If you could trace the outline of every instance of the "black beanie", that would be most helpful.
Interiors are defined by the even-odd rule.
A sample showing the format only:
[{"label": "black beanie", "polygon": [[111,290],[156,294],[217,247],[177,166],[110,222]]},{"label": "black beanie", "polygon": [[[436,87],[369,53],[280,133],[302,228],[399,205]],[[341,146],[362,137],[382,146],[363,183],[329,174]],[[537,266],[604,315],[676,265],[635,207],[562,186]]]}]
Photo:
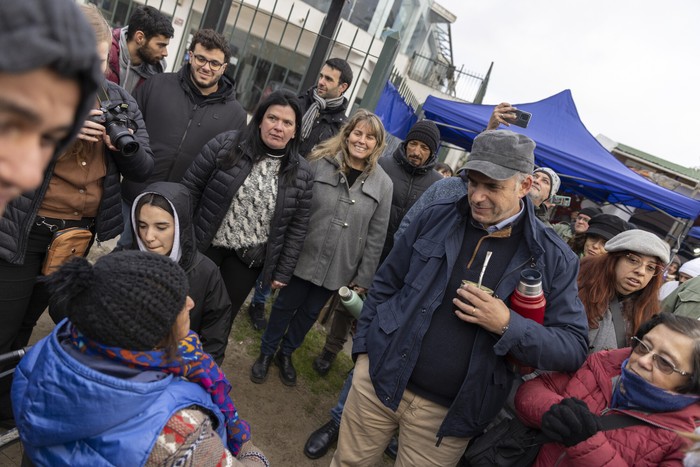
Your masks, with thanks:
[{"label": "black beanie", "polygon": [[407,143],[412,140],[416,140],[425,143],[429,148],[431,152],[431,156],[435,154],[436,152],[441,138],[439,130],[436,124],[429,120],[423,120],[414,124],[409,131],[406,137],[405,142]]},{"label": "black beanie", "polygon": [[176,318],[184,307],[189,288],[187,276],[181,267],[167,257],[148,252],[128,250],[111,253],[100,258],[93,266],[85,258],[75,258],[44,279],[51,296],[51,306],[56,307],[58,312],[67,314],[71,322],[86,336],[100,343],[129,350],[149,350],[154,348],[167,337]]}]

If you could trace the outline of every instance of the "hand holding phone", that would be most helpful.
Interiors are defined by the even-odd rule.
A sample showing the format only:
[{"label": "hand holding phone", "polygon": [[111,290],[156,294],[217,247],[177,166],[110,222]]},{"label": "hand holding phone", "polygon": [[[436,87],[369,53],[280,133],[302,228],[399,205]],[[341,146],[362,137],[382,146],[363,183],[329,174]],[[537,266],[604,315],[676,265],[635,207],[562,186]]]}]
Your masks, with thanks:
[{"label": "hand holding phone", "polygon": [[509,122],[512,124],[523,128],[527,128],[532,116],[531,113],[516,109],[511,113],[515,113],[515,120]]}]

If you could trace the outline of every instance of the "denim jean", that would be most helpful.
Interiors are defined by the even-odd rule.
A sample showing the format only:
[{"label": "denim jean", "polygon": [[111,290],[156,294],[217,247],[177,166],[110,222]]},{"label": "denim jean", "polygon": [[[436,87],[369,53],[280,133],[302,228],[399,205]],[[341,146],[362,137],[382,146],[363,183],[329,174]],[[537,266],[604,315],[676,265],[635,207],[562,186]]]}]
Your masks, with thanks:
[{"label": "denim jean", "polygon": [[336,405],[330,410],[331,418],[339,424],[340,424],[341,419],[344,408],[345,403],[347,399],[352,383],[353,376],[354,372],[354,367],[348,374],[339,394],[338,400]]},{"label": "denim jean", "polygon": [[280,290],[271,311],[269,321],[261,340],[261,353],[265,355],[273,355],[279,346],[282,355],[291,355],[303,342],[304,338],[315,322],[322,308],[333,293],[333,291],[314,284],[308,281],[293,276],[289,284]]},{"label": "denim jean", "polygon": [[263,283],[263,274],[261,273],[257,279],[253,297],[251,301],[251,305],[255,305],[260,304],[264,305],[269,297],[271,290],[270,283]]}]

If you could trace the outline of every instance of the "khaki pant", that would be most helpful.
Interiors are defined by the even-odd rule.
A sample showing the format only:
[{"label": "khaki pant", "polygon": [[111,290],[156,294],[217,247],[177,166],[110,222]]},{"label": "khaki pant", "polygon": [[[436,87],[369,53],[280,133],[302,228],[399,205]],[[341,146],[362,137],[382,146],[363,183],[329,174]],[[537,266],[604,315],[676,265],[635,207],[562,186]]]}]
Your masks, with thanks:
[{"label": "khaki pant", "polygon": [[453,466],[457,464],[467,446],[469,438],[446,437],[442,439],[440,446],[436,447],[436,434],[449,409],[406,390],[396,412],[388,408],[377,398],[369,376],[369,362],[366,353],[357,358],[352,385],[343,413],[337,449],[331,463],[331,467],[373,465],[379,461],[395,430],[399,428],[399,449],[395,467],[433,466],[440,467]]}]

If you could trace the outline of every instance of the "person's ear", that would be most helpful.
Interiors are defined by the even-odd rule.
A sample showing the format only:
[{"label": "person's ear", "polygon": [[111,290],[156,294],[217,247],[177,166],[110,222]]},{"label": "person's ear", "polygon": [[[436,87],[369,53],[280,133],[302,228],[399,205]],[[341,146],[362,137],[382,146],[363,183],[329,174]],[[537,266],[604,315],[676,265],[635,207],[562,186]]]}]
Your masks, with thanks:
[{"label": "person's ear", "polygon": [[142,31],[138,30],[134,35],[134,39],[137,45],[142,46],[145,42],[145,35]]},{"label": "person's ear", "polygon": [[343,83],[339,85],[340,93],[341,96],[349,87],[349,84],[347,83]]},{"label": "person's ear", "polygon": [[519,197],[521,198],[527,195],[531,189],[533,180],[531,175],[527,175],[520,184],[519,189]]}]

